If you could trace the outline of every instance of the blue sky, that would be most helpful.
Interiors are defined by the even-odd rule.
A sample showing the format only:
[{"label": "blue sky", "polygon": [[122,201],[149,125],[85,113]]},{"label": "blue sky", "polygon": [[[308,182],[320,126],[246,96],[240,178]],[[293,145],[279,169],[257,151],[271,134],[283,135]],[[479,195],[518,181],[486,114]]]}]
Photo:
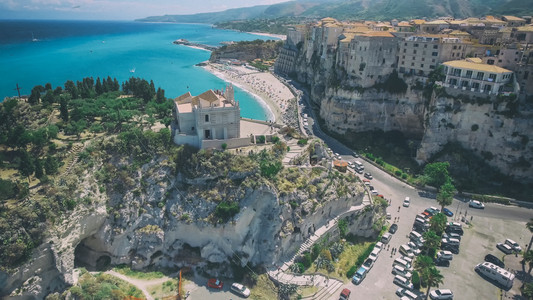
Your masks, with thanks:
[{"label": "blue sky", "polygon": [[207,12],[222,11],[226,9],[259,5],[272,4],[289,1],[287,0],[0,0],[0,19],[74,19],[117,20],[131,20],[149,16],[169,14],[191,14],[201,12]]}]

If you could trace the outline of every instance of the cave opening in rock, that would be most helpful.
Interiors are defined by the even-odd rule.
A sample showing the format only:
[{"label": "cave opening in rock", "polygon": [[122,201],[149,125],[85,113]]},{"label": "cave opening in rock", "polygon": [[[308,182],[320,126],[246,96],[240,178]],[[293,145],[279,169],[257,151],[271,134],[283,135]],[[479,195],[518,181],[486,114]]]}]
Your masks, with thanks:
[{"label": "cave opening in rock", "polygon": [[94,238],[89,237],[81,241],[76,247],[74,253],[74,265],[76,268],[81,267],[85,268],[89,271],[103,271],[108,270],[111,266],[112,259],[108,252],[95,250],[98,244]]}]

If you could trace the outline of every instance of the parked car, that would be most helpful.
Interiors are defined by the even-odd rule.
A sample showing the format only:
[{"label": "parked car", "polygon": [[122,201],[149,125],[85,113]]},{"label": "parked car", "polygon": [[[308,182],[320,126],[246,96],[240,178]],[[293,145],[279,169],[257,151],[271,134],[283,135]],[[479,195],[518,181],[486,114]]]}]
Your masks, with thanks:
[{"label": "parked car", "polygon": [[389,233],[393,234],[397,231],[398,227],[399,226],[395,223],[391,225],[389,229]]},{"label": "parked car", "polygon": [[208,280],[208,287],[212,288],[221,289],[223,288],[223,282],[221,280],[214,278],[212,278]]},{"label": "parked car", "polygon": [[448,260],[443,260],[435,259],[435,265],[438,266],[445,267],[449,267],[450,265],[450,261]]},{"label": "parked car", "polygon": [[353,154],[354,158],[359,158],[359,156],[354,150]]},{"label": "parked car", "polygon": [[369,258],[366,259],[362,266],[369,270],[370,270],[375,262],[375,259],[369,257]]},{"label": "parked car", "polygon": [[503,243],[498,243],[497,246],[497,248],[506,254],[511,254],[513,252],[513,248],[507,244]]},{"label": "parked car", "polygon": [[391,213],[386,213],[386,219],[389,220],[392,218]]},{"label": "parked car", "polygon": [[442,212],[446,215],[446,216],[451,217],[454,215],[452,211],[451,212],[448,208],[444,208]]},{"label": "parked car", "polygon": [[393,236],[389,233],[384,233],[381,239],[381,241],[382,243],[387,244],[390,240],[392,237]]},{"label": "parked car", "polygon": [[453,255],[451,251],[444,250],[440,250],[442,251],[437,252],[437,259],[440,260],[451,260],[453,259]]},{"label": "parked car", "polygon": [[372,175],[370,174],[372,173],[366,172],[365,171],[364,176],[365,178],[369,179],[373,179]]},{"label": "parked car", "polygon": [[430,216],[433,216],[440,212],[440,210],[438,208],[434,207],[429,207],[431,208],[427,208],[424,212],[426,212],[430,214]]},{"label": "parked car", "polygon": [[457,239],[451,238],[445,239],[447,238],[442,238],[441,240],[441,244],[446,244],[455,246],[459,246],[460,245],[460,241]]},{"label": "parked car", "polygon": [[345,300],[349,299],[350,295],[351,295],[351,291],[348,289],[346,288],[342,290],[340,296],[339,300]]},{"label": "parked car", "polygon": [[395,275],[400,275],[410,280],[411,276],[412,278],[412,273],[407,269],[399,265],[394,265],[392,270],[392,274]]},{"label": "parked car", "polygon": [[469,207],[481,209],[484,209],[484,204],[479,201],[475,200],[470,200],[469,203]]},{"label": "parked car", "polygon": [[428,231],[429,227],[429,224],[424,225],[426,224],[415,223],[413,226],[413,231],[414,231],[418,232],[422,234],[427,231]]},{"label": "parked car", "polygon": [[398,275],[396,275],[393,281],[393,283],[401,287],[411,290],[413,289],[413,285],[409,280],[402,276]]},{"label": "parked car", "polygon": [[522,249],[519,245],[518,243],[513,240],[509,239],[507,239],[505,240],[505,244],[506,244],[512,247],[515,252],[521,252],[522,250]]},{"label": "parked car", "polygon": [[460,241],[461,241],[462,236],[457,233],[452,233],[454,232],[446,233],[447,232],[443,233],[442,238],[450,239],[451,238],[456,239]]},{"label": "parked car", "polygon": [[408,197],[406,197],[403,202],[403,206],[405,207],[409,207],[410,205],[410,198]]},{"label": "parked car", "polygon": [[505,266],[504,262],[500,260],[500,259],[495,256],[491,254],[487,254],[484,259],[487,262],[493,263],[495,265],[502,268],[505,268]]},{"label": "parked car", "polygon": [[250,296],[250,290],[243,285],[238,283],[233,283],[230,289],[231,289],[231,291],[241,296],[246,298]]},{"label": "parked car", "polygon": [[382,242],[378,242],[376,243],[374,248],[382,249],[384,245]]},{"label": "parked car", "polygon": [[366,268],[362,267],[360,267],[357,272],[356,272],[352,278],[352,282],[355,284],[360,284],[364,279],[365,278],[368,271]]},{"label": "parked car", "polygon": [[459,254],[459,246],[457,245],[446,244],[442,244],[441,247],[442,250],[446,250],[452,252],[454,254]]},{"label": "parked car", "polygon": [[414,300],[421,299],[421,297],[414,292],[416,291],[411,291],[407,289],[403,288],[398,288],[396,292],[396,296],[397,294],[400,298],[401,296],[400,300],[405,299]]},{"label": "parked car", "polygon": [[453,299],[453,294],[451,290],[447,289],[437,289],[430,292],[430,298],[434,300],[446,300]]}]

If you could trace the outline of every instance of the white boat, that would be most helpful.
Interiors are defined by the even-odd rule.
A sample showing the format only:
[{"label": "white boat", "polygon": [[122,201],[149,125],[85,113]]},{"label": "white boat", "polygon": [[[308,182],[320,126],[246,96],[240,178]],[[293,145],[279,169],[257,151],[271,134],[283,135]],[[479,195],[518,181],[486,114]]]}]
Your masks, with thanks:
[{"label": "white boat", "polygon": [[39,41],[36,37],[35,39],[33,32],[32,33],[32,42],[36,42]]},{"label": "white boat", "polygon": [[130,73],[135,73],[136,69],[137,68],[132,68],[134,69],[130,69]]}]

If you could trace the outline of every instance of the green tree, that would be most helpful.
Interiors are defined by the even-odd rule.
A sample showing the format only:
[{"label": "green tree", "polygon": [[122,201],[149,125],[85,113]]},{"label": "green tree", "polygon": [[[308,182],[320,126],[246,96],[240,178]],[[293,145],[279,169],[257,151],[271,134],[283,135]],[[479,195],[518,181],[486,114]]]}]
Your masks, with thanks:
[{"label": "green tree", "polygon": [[426,299],[428,299],[430,292],[432,287],[439,287],[439,285],[443,283],[444,276],[440,273],[440,272],[435,266],[431,266],[420,273],[421,280],[427,287]]},{"label": "green tree", "polygon": [[20,159],[19,167],[18,168],[21,175],[28,178],[28,182],[30,182],[30,177],[35,171],[35,167],[33,159],[30,156],[27,151],[22,151]]},{"label": "green tree", "polygon": [[291,295],[297,292],[298,288],[298,286],[294,284],[285,284],[281,283],[278,288],[278,295],[280,299],[290,299],[290,295]]},{"label": "green tree", "polygon": [[101,82],[99,77],[98,76],[96,82],[95,86],[95,90],[97,95],[100,95],[104,93],[104,89]]},{"label": "green tree", "polygon": [[522,295],[526,297],[528,298],[526,299],[533,299],[533,282],[532,282],[525,284],[525,285],[522,289]]},{"label": "green tree", "polygon": [[441,211],[443,210],[445,206],[448,206],[452,204],[453,198],[456,192],[456,190],[452,183],[448,181],[441,186],[440,185],[439,191],[436,197],[437,202],[441,205]]},{"label": "green tree", "polygon": [[533,250],[529,250],[529,251],[523,253],[523,258],[522,263],[524,267],[526,263],[528,265],[528,269],[527,273],[530,277],[531,276],[531,272],[533,268]]},{"label": "green tree", "polygon": [[156,102],[159,103],[164,103],[166,99],[165,96],[165,91],[159,87],[157,90],[156,95]]},{"label": "green tree", "polygon": [[77,99],[79,96],[78,90],[76,86],[73,81],[69,80],[66,82],[65,83],[65,91],[69,93],[71,97],[71,99]]},{"label": "green tree", "polygon": [[426,250],[426,252],[429,256],[430,252],[435,252],[430,250],[433,249],[437,249],[440,245],[441,241],[441,237],[431,230],[429,230],[423,234],[424,242],[424,247]]},{"label": "green tree", "polygon": [[68,100],[66,97],[65,97],[61,97],[60,104],[60,115],[61,119],[65,122],[68,122],[69,120]]},{"label": "green tree", "polygon": [[424,174],[427,179],[427,184],[436,187],[440,187],[447,182],[452,180],[451,179],[448,172],[449,162],[437,162],[431,163],[426,165],[424,169]]},{"label": "green tree", "polygon": [[431,267],[434,267],[435,265],[433,258],[430,257],[425,255],[420,255],[415,259],[413,268],[420,274],[425,270]]},{"label": "green tree", "polygon": [[441,236],[444,231],[446,227],[447,220],[446,216],[442,213],[437,214],[431,218],[430,223],[430,230],[434,231],[438,236]]},{"label": "green tree", "polygon": [[44,168],[47,175],[53,175],[57,173],[58,172],[59,164],[55,158],[55,157],[48,155],[50,156],[47,156],[44,162]]},{"label": "green tree", "polygon": [[28,103],[33,104],[31,105],[39,103],[41,93],[35,88],[34,87],[31,91],[31,93],[28,99]]},{"label": "green tree", "polygon": [[36,160],[35,158],[35,177],[39,179],[43,178],[44,173],[43,168],[43,164],[41,160],[37,158]]}]

